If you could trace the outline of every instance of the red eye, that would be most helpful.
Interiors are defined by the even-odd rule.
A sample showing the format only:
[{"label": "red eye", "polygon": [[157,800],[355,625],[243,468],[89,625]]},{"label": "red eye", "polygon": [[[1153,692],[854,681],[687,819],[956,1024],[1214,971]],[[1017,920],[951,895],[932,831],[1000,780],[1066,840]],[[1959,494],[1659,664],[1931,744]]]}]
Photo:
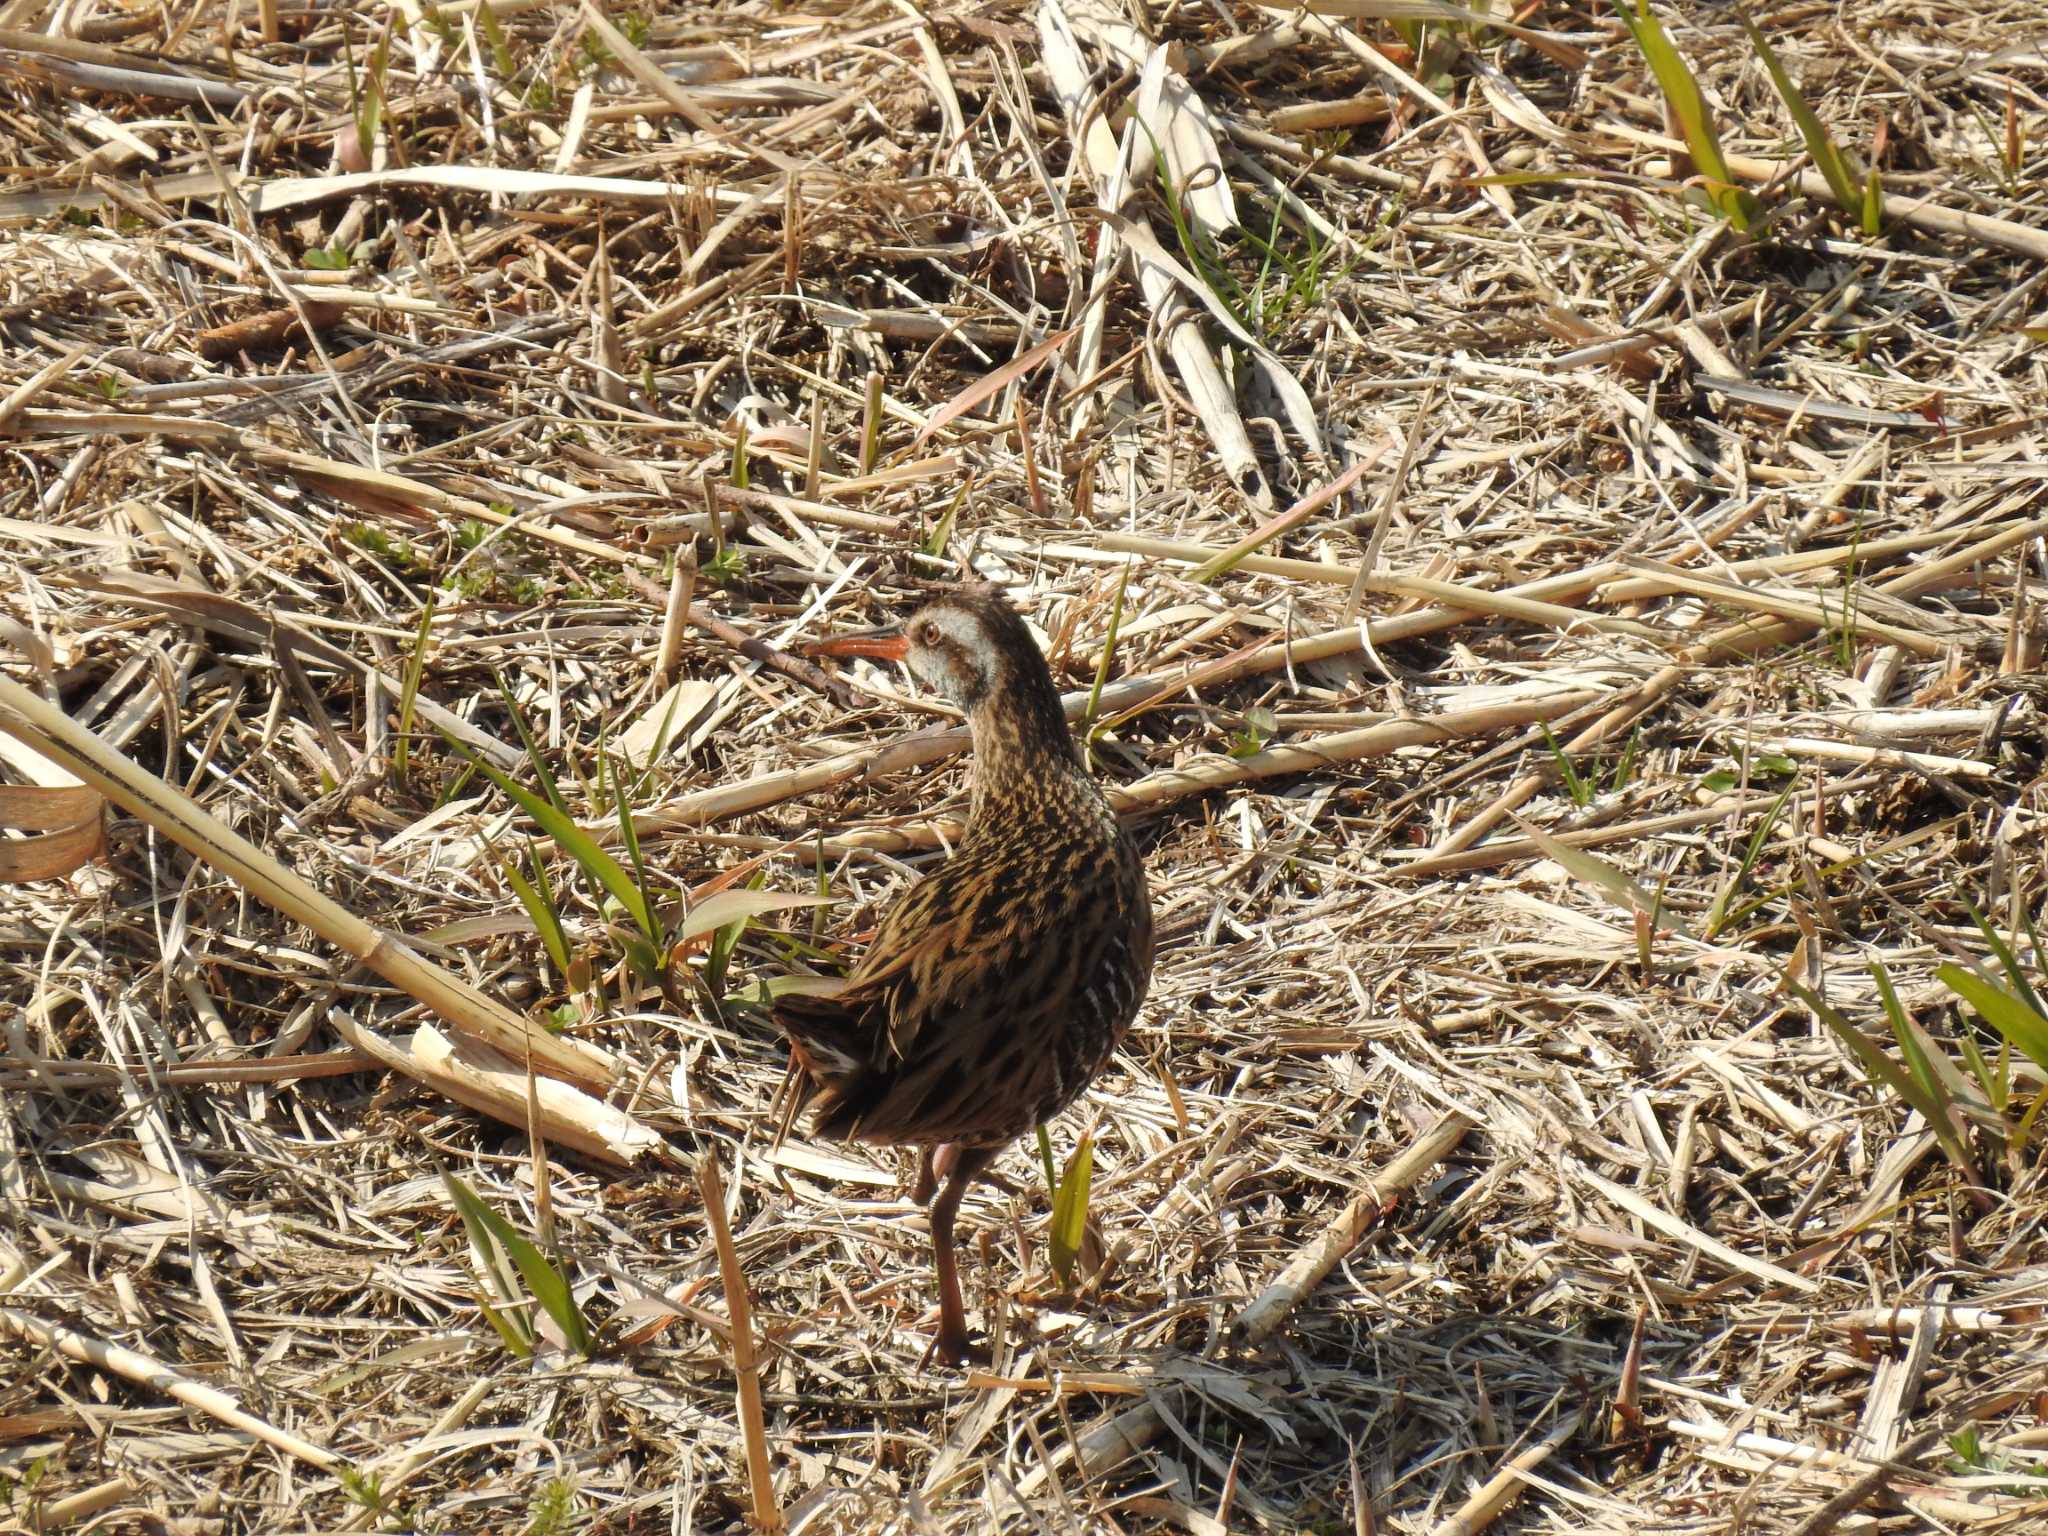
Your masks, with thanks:
[{"label": "red eye", "polygon": [[929,621],[919,627],[918,637],[920,642],[928,646],[937,646],[942,638],[942,634],[939,624]]}]

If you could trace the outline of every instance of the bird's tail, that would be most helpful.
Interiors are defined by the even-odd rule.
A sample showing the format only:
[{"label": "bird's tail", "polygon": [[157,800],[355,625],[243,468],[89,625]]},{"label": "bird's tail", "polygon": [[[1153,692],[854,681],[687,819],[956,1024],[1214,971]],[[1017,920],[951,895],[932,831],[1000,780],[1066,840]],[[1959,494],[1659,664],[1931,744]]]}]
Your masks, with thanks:
[{"label": "bird's tail", "polygon": [[847,1090],[863,1073],[864,1056],[855,1022],[846,1007],[830,995],[790,993],[776,1000],[771,1015],[790,1043],[791,1062],[778,1095],[778,1145],[805,1106],[819,1101],[818,1122],[829,1120]]}]

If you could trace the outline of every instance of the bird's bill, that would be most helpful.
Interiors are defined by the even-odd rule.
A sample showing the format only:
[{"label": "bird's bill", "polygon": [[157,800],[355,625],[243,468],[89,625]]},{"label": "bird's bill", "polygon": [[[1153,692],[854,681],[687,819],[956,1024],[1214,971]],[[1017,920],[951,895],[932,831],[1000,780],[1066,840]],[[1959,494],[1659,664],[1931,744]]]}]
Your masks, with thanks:
[{"label": "bird's bill", "polygon": [[866,657],[883,660],[902,661],[907,657],[910,646],[909,637],[899,630],[887,629],[845,634],[811,644],[806,648],[812,655],[831,657]]}]

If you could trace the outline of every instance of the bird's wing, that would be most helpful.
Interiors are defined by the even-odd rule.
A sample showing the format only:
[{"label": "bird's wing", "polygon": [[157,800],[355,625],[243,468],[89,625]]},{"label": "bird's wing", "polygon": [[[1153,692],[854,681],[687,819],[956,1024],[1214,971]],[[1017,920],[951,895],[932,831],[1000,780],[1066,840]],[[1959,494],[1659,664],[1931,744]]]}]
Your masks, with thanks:
[{"label": "bird's wing", "polygon": [[867,1004],[876,1013],[875,1065],[908,1057],[924,1027],[935,1014],[952,1010],[973,985],[977,959],[986,962],[986,934],[975,933],[985,915],[975,893],[986,885],[978,860],[963,852],[909,890],[891,907],[865,956],[848,978],[847,1000]]}]

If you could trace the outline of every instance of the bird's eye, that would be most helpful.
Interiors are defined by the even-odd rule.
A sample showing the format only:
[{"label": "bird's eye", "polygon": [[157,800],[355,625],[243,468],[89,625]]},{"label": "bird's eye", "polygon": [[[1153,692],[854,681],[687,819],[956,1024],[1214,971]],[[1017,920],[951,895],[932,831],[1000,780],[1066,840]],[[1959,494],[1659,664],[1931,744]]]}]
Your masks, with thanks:
[{"label": "bird's eye", "polygon": [[937,646],[942,638],[940,626],[936,622],[928,621],[919,627],[918,639],[927,646]]}]

